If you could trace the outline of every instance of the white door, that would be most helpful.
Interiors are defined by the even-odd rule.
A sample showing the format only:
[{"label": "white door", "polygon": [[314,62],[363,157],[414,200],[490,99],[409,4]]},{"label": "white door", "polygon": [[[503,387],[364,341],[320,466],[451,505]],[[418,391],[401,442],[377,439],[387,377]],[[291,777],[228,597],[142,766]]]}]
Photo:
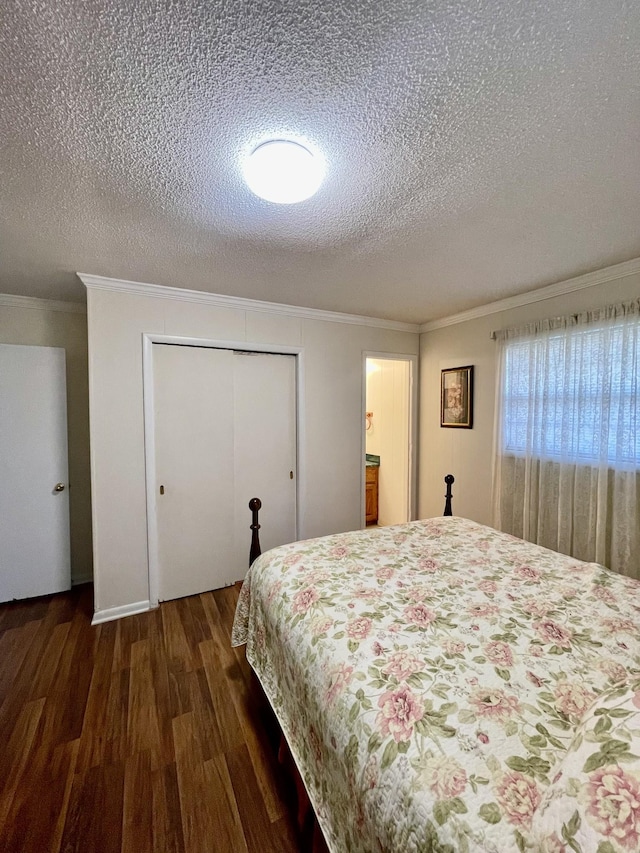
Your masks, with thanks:
[{"label": "white door", "polygon": [[65,353],[62,348],[10,345],[0,345],[0,508],[0,601],[26,598],[70,589],[70,564]]},{"label": "white door", "polygon": [[259,518],[262,551],[293,541],[296,535],[296,415],[295,356],[235,351],[233,355],[234,381],[234,466],[235,492],[235,532],[239,574],[234,579],[244,578],[248,566],[251,514],[248,508],[249,499],[259,497],[262,502]]},{"label": "white door", "polygon": [[249,499],[259,497],[264,505],[260,517],[263,550],[295,539],[296,451],[295,414],[295,358],[291,356],[237,352],[220,349],[153,344],[157,527],[158,531],[158,600],[167,600],[218,588],[241,579],[246,574],[251,537]]}]

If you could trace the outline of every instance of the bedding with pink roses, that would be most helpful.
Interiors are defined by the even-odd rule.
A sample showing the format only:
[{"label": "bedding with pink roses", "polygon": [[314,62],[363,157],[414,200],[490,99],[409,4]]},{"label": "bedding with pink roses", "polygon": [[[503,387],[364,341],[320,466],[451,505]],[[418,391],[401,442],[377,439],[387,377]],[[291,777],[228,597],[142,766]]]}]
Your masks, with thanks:
[{"label": "bedding with pink roses", "polygon": [[514,851],[617,853],[640,850],[640,583],[593,564],[586,564],[455,516],[336,535],[279,547],[261,556],[250,570],[241,593],[233,633],[233,645],[247,643],[247,656],[273,706],[299,770],[332,853],[508,853]]}]

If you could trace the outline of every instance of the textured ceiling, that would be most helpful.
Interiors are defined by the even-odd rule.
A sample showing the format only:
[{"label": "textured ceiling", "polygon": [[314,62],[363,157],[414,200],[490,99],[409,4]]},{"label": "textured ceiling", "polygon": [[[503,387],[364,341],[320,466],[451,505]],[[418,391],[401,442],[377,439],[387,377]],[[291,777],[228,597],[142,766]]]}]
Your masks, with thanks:
[{"label": "textured ceiling", "polygon": [[[315,0],[7,0],[0,15],[0,292],[73,300],[84,299],[75,271],[416,322],[432,319],[640,255],[640,2],[631,0],[347,0],[321,3]],[[323,151],[329,170],[320,192],[308,202],[282,208],[259,200],[241,183],[240,155],[265,138],[284,134],[311,141]]]}]

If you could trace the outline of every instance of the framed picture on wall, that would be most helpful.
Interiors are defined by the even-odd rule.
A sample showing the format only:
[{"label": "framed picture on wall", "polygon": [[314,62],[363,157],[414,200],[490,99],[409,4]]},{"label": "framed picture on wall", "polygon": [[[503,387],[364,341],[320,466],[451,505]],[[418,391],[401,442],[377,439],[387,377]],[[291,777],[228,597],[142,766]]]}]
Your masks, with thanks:
[{"label": "framed picture on wall", "polygon": [[463,428],[470,429],[473,425],[473,366],[466,366],[441,370],[441,427]]}]

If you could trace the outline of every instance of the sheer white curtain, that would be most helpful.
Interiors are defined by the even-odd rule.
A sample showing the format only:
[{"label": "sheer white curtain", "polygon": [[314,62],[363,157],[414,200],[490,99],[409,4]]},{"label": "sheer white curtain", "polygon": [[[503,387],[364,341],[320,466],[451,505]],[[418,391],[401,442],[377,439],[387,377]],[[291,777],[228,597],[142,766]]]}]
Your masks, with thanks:
[{"label": "sheer white curtain", "polygon": [[584,560],[599,562],[622,573],[640,578],[640,360],[640,299],[600,310],[495,333],[500,351],[497,400],[494,484],[494,525],[506,532]]}]

